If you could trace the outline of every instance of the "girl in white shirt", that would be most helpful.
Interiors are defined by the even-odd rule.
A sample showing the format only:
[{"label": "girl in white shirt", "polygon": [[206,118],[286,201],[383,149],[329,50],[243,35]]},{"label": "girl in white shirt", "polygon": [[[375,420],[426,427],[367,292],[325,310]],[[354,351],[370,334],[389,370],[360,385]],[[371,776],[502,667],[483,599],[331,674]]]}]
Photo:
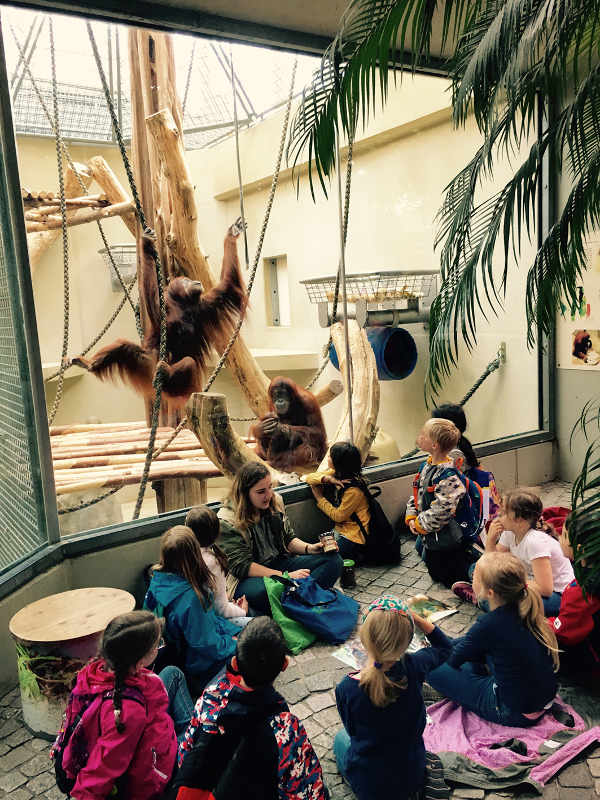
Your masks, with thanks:
[{"label": "girl in white shirt", "polygon": [[191,529],[201,548],[203,559],[208,569],[214,577],[215,587],[213,602],[215,612],[220,616],[228,619],[241,628],[247,624],[251,618],[248,614],[248,601],[244,595],[233,602],[228,599],[226,588],[226,577],[228,570],[227,557],[223,551],[216,543],[220,530],[220,524],[216,513],[206,506],[202,505],[191,508],[186,516],[185,525]]},{"label": "girl in white shirt", "polygon": [[562,593],[574,578],[571,562],[565,557],[557,540],[540,528],[543,523],[541,519],[543,505],[539,497],[533,492],[523,489],[514,489],[504,495],[501,510],[497,518],[492,522],[486,538],[485,548],[487,552],[505,552],[509,551],[523,561],[528,572],[530,583],[538,589],[542,597],[546,616],[558,616]]}]

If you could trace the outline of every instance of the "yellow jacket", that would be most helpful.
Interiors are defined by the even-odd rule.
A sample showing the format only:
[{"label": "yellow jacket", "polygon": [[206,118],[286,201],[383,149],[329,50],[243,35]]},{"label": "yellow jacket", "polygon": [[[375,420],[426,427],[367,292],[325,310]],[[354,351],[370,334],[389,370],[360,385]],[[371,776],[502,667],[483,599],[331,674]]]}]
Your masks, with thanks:
[{"label": "yellow jacket", "polygon": [[[350,518],[355,512],[367,531],[370,518],[368,503],[366,496],[359,488],[351,486],[345,490],[340,505],[336,507],[323,497],[317,500],[317,507],[335,523],[335,529],[343,536],[353,542],[360,544],[365,544],[365,539],[358,524]],[[303,476],[303,480],[312,486],[321,484],[323,476],[328,475],[334,476],[334,469],[329,469],[323,472],[317,472],[309,474]]]}]

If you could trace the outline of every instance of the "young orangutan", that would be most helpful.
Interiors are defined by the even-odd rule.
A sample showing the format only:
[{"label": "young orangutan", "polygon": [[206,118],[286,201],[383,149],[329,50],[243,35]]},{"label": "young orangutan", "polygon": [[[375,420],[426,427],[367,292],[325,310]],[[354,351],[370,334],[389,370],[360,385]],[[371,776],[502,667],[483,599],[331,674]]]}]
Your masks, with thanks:
[{"label": "young orangutan", "polygon": [[257,441],[256,453],[277,469],[290,471],[295,467],[318,463],[323,459],[327,449],[327,438],[320,408],[314,396],[290,379],[283,377],[277,377],[272,380],[268,390],[271,411],[250,428],[250,433]]},{"label": "young orangutan", "polygon": [[[184,404],[192,392],[200,390],[203,370],[211,347],[231,335],[238,314],[243,314],[246,307],[246,290],[241,274],[237,251],[237,239],[243,228],[240,217],[228,230],[224,243],[224,253],[220,283],[204,293],[202,283],[185,277],[172,277],[165,289],[167,349],[166,362],[160,362],[163,373],[163,392],[177,407]],[[142,395],[149,397],[154,395],[153,379],[159,363],[160,319],[157,278],[153,256],[153,241],[145,237],[142,241],[143,251],[142,284],[140,294],[148,322],[148,328],[141,346],[129,340],[119,339],[95,353],[90,359],[76,358],[72,363],[82,366],[102,379],[119,377]]]}]

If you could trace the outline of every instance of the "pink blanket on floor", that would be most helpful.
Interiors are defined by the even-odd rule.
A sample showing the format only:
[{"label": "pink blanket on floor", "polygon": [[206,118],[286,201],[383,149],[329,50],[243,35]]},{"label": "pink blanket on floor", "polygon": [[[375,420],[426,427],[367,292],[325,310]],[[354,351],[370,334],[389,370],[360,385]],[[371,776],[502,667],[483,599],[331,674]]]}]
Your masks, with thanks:
[{"label": "pink blanket on floor", "polygon": [[508,727],[486,721],[448,700],[437,703],[427,709],[428,721],[424,734],[425,749],[439,755],[444,765],[445,778],[455,782],[489,789],[528,784],[541,791],[544,784],[561,768],[586,748],[600,739],[600,727],[587,729],[584,721],[574,710],[557,698],[560,707],[573,717],[574,725],[568,728],[547,712],[535,726],[528,728]]}]

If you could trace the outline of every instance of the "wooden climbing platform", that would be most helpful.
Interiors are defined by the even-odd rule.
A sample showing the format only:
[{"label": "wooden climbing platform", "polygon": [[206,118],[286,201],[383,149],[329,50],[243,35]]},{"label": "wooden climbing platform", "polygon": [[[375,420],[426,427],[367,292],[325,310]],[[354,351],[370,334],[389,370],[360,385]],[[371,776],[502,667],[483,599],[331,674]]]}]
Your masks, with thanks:
[{"label": "wooden climbing platform", "polygon": [[[146,422],[137,422],[54,426],[50,428],[51,446],[57,495],[140,483],[150,432]],[[151,481],[164,480],[173,478],[194,477],[201,481],[222,475],[221,470],[210,461],[193,433],[184,428],[152,464],[149,477]],[[174,432],[172,427],[158,427],[155,448],[160,449]],[[254,448],[255,442],[246,438],[249,447]]]}]

